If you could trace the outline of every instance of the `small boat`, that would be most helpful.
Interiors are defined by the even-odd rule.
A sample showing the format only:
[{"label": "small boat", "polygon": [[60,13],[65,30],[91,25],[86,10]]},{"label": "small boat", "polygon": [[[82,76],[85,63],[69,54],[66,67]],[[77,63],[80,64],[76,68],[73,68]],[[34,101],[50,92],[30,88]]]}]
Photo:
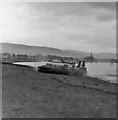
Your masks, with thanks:
[{"label": "small boat", "polygon": [[68,64],[60,65],[56,64],[58,65],[54,64],[51,64],[47,63],[46,65],[40,66],[38,67],[38,71],[41,72],[55,74],[69,75],[74,76],[82,76],[87,74],[87,69],[85,68],[85,61],[83,65],[84,65],[84,66],[80,66],[80,64],[76,65],[78,66],[73,66],[69,67]]}]

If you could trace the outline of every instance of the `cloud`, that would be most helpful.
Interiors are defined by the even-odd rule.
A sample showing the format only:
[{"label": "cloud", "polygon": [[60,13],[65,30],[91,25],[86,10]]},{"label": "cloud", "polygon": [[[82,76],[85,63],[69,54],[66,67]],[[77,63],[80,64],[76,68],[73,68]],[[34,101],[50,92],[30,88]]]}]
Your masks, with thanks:
[{"label": "cloud", "polygon": [[[46,11],[44,12],[48,11],[48,13],[50,13],[54,15],[52,18],[57,18],[61,17],[65,16],[78,17],[83,17],[84,19],[92,17],[96,19],[95,20],[105,21],[109,21],[115,19],[116,19],[116,3],[112,2],[114,3],[109,2],[107,3],[103,2],[99,2],[95,3],[95,2],[90,3],[82,2],[83,3],[77,2],[78,3],[74,2],[69,2],[65,3],[64,1],[64,3],[60,2],[57,2],[53,3],[40,3],[34,4],[36,3],[30,4],[29,4],[34,10],[41,11]],[[59,19],[55,19],[57,20]]]},{"label": "cloud", "polygon": [[0,5],[0,19],[1,17],[0,24],[0,31],[2,34],[0,35],[0,39],[4,42],[10,42],[24,44],[33,45],[46,46],[59,48],[64,49],[71,49],[92,52],[90,51],[99,52],[106,51],[111,52],[115,50],[115,44],[116,40],[115,37],[116,33],[115,32],[116,28],[115,21],[116,23],[115,16],[115,10],[111,7],[111,4],[107,4],[107,3],[103,5],[100,3],[53,3],[37,3],[33,2],[31,3],[9,3],[2,5]]},{"label": "cloud", "polygon": [[93,2],[95,3],[85,3],[87,4],[92,7],[90,8],[94,11],[96,11],[95,20],[102,22],[108,22],[114,20],[116,20],[116,3],[114,2],[106,2],[108,3],[104,2],[95,2],[97,3]]},{"label": "cloud", "polygon": [[96,16],[95,20],[102,21],[100,22],[104,21],[103,22],[109,21],[116,20],[116,14],[114,13],[109,13],[111,12],[107,13],[106,11],[106,14],[101,14],[97,16]]},{"label": "cloud", "polygon": [[116,11],[116,3],[114,2],[109,2],[111,1],[107,2],[91,2],[85,3],[91,6],[92,8],[97,9],[102,9],[112,11]]}]

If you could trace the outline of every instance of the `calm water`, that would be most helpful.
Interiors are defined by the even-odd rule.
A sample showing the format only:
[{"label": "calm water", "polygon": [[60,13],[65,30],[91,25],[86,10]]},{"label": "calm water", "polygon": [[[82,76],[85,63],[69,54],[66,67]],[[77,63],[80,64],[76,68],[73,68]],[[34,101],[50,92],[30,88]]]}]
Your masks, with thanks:
[{"label": "calm water", "polygon": [[[100,78],[104,80],[108,80],[109,81],[117,83],[116,82],[116,76],[118,76],[116,73],[116,67],[118,64],[118,62],[116,66],[116,63],[110,64],[112,63],[86,63],[88,77],[89,76]],[[43,65],[44,65],[48,62],[20,62],[18,63],[13,63],[16,64],[27,65],[31,66],[36,67]]]},{"label": "calm water", "polygon": [[104,80],[108,80],[109,81],[117,83],[116,82],[116,76],[118,76],[116,72],[116,67],[118,64],[114,63],[113,64],[109,63],[87,63],[86,66],[88,71],[88,75],[95,77],[100,78]]}]

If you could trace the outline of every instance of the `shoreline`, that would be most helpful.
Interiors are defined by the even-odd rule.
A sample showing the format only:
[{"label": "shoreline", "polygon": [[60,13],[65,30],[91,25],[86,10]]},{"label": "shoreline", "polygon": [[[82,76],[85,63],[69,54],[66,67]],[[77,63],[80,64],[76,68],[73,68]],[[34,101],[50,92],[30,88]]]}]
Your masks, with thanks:
[{"label": "shoreline", "polygon": [[[35,70],[38,70],[34,68],[37,68],[29,65],[16,64],[12,63],[1,62],[3,63],[1,64],[8,64],[18,66],[31,68]],[[114,84],[118,84],[117,82],[111,82],[113,81],[103,79],[98,77],[87,75],[86,77],[100,80],[101,81],[109,82]],[[67,76],[69,76],[68,74]]]},{"label": "shoreline", "polygon": [[[108,84],[115,85],[115,88],[117,83],[115,83],[110,81],[106,81],[102,79],[94,77],[93,77],[86,75],[88,76],[83,76],[79,77],[79,78],[84,79],[89,79],[89,80],[93,79],[94,80],[93,84],[90,85],[92,86],[86,85],[90,83],[87,82],[87,84],[83,82],[84,83],[81,83],[77,84],[77,81],[71,80],[73,81],[65,81],[65,79],[63,80],[64,79],[60,80],[62,79],[56,79],[57,81],[69,86],[78,87],[84,87],[85,88],[97,90],[111,94],[114,94],[115,96],[116,92],[117,91],[112,92],[102,89],[96,88],[94,88],[100,84]],[[26,65],[24,65],[9,63],[3,63],[1,64],[15,65],[13,66],[24,67],[33,69],[35,71],[37,71],[32,68],[35,68],[33,67],[29,65],[30,66]],[[57,77],[64,76],[66,78],[67,77],[74,78],[78,78],[77,76],[73,77],[75,76],[66,75],[52,74],[46,73],[42,73],[44,74],[55,75],[59,76]],[[38,72],[41,73],[43,72]]]},{"label": "shoreline", "polygon": [[[93,73],[92,72],[89,72],[92,71],[90,70],[91,68],[89,69],[89,67],[87,69],[88,72],[87,72],[87,76],[92,78],[98,78],[98,79],[101,79],[101,80],[108,81],[108,82],[117,83],[116,78],[118,76],[115,73],[114,74],[111,74],[111,73],[109,74],[109,73],[104,73],[104,75],[100,72],[100,74],[97,73],[94,73],[94,70]],[[36,67],[37,68],[37,65],[34,65],[34,67]],[[92,64],[92,63],[89,63],[89,64]],[[88,65],[86,65],[86,68]],[[27,63],[26,63],[27,64]],[[39,64],[40,64],[40,63]],[[98,64],[99,64],[99,63]],[[101,63],[100,63],[101,64]],[[20,65],[20,64],[19,64]],[[22,65],[22,64],[21,64]],[[43,65],[43,64],[42,65]],[[31,65],[32,66],[32,65]],[[96,68],[97,69],[97,68]],[[115,69],[115,68],[114,69]],[[90,71],[89,70],[90,70]],[[93,73],[94,73],[94,74]]]},{"label": "shoreline", "polygon": [[[104,118],[108,118],[110,117],[115,118],[116,114],[116,84],[98,79],[97,78],[85,77],[77,77],[61,75],[41,73],[37,71],[32,69],[32,67],[22,66],[23,65],[6,64],[2,64],[3,90],[3,115],[4,117],[8,117],[15,118],[13,117],[22,118],[32,117],[40,118],[57,117],[55,118],[65,117],[70,118],[75,116],[76,117],[74,118],[79,117],[81,118],[85,116],[88,118],[99,118],[103,117]],[[39,106],[40,110],[36,107]],[[44,102],[47,101],[46,103]],[[31,110],[33,109],[34,111]],[[61,112],[63,111],[64,113]]]}]

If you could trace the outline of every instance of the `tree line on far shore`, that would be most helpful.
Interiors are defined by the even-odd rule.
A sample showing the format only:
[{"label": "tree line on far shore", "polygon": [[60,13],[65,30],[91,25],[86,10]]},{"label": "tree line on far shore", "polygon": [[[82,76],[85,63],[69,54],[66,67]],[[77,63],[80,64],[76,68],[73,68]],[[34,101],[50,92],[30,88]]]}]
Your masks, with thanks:
[{"label": "tree line on far shore", "polygon": [[118,59],[111,59],[113,58],[109,59],[98,59],[90,56],[83,58],[78,58],[80,57],[76,58],[72,57],[68,57],[53,55],[45,55],[45,56],[41,54],[34,55],[20,54],[15,54],[5,53],[1,53],[0,56],[0,60],[3,62],[37,62],[42,61],[57,60],[58,60],[75,61],[73,62],[78,61],[82,59],[83,59],[87,62],[107,62],[114,63],[118,63]]}]

